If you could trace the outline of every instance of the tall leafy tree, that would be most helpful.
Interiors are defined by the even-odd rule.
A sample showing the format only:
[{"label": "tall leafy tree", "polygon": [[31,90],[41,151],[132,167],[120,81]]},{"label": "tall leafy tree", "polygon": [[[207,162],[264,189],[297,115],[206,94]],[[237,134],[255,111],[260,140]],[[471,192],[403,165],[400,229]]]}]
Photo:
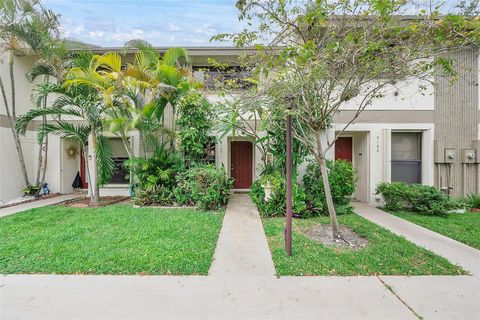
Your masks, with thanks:
[{"label": "tall leafy tree", "polygon": [[210,137],[213,121],[213,114],[211,105],[201,92],[193,90],[181,96],[177,104],[178,116],[175,120],[178,130],[178,134],[181,144],[181,149],[188,164],[200,163],[205,156],[205,149],[208,144],[212,142]]},{"label": "tall leafy tree", "polygon": [[15,123],[17,118],[16,89],[14,66],[15,59],[14,56],[16,52],[25,52],[31,50],[38,53],[42,52],[48,48],[48,42],[58,30],[58,17],[51,11],[44,8],[39,1],[33,0],[4,0],[0,2],[0,39],[2,42],[2,51],[7,54],[8,59],[10,90],[10,95],[7,94],[7,89],[4,84],[4,79],[0,76],[0,88],[7,117],[9,121],[14,141],[25,186],[29,188],[30,184],[22,147],[19,135],[15,128]]},{"label": "tall leafy tree", "polygon": [[[88,161],[86,161],[87,171],[87,176],[92,197],[91,202],[95,203],[99,201],[99,186],[108,182],[113,174],[114,169],[114,165],[111,148],[108,143],[108,139],[104,135],[105,129],[103,125],[107,108],[101,98],[96,91],[86,86],[65,86],[56,84],[44,83],[36,88],[36,97],[37,105],[41,105],[48,94],[55,94],[56,98],[52,105],[45,108],[37,108],[31,110],[17,119],[16,128],[20,134],[24,134],[29,123],[34,119],[49,116],[55,119],[41,127],[38,132],[38,141],[43,141],[44,137],[49,134],[54,134],[66,139],[77,142],[80,146],[85,158],[88,159],[88,147],[92,148],[96,155],[96,166],[95,171],[91,168]],[[97,183],[93,183],[92,178],[98,170]],[[87,147],[89,135],[93,145]]]},{"label": "tall leafy tree", "polygon": [[[251,59],[263,83],[257,94],[271,98],[270,108],[277,114],[292,114],[295,138],[302,143],[316,160],[321,169],[324,189],[334,238],[340,237],[339,230],[328,179],[325,153],[334,146],[337,137],[374,101],[380,98],[399,81],[416,78],[421,80],[420,91],[431,81],[435,72],[454,77],[455,68],[448,54],[452,51],[478,47],[480,40],[480,22],[477,16],[462,16],[442,6],[442,2],[429,1],[428,5],[421,2],[406,0],[345,0],[274,1],[238,0],[237,5],[240,20],[247,20],[250,27],[240,33],[218,35],[214,39],[229,39],[239,46],[255,45],[259,53]],[[353,116],[344,128],[339,128],[332,138],[326,133],[331,126],[334,115],[347,104],[354,109]]]},{"label": "tall leafy tree", "polygon": [[188,69],[180,66],[180,60],[190,61],[185,49],[177,48],[170,49],[161,57],[157,50],[144,41],[136,40],[127,43],[126,48],[137,48],[133,63],[122,63],[122,54],[115,52],[108,52],[102,55],[93,55],[85,65],[74,68],[69,72],[74,76],[66,81],[66,85],[81,84],[93,88],[99,93],[108,109],[109,116],[106,120],[110,130],[121,138],[130,157],[133,156],[128,139],[129,131],[133,129],[139,129],[146,150],[150,149],[148,145],[156,146],[156,139],[159,133],[174,136],[175,127],[170,130],[163,125],[165,107],[170,103],[174,106],[176,99],[183,92],[189,90],[192,79],[189,75]]},{"label": "tall leafy tree", "polygon": [[[51,28],[47,28],[40,23],[33,23],[31,24],[26,24],[25,28],[21,28],[16,32],[21,35],[23,31],[24,36],[33,35],[30,47],[35,54],[37,59],[32,67],[27,74],[27,79],[32,83],[39,79],[44,83],[53,82],[62,83],[65,75],[66,69],[70,61],[66,47],[65,41],[60,39],[56,33],[52,34]],[[35,181],[35,185],[43,185],[46,176],[48,156],[48,135],[44,135],[43,141],[38,142],[40,144],[37,162],[37,171]],[[47,97],[45,95],[41,108],[47,108]],[[42,116],[42,126],[45,126],[47,122],[46,116]]]}]

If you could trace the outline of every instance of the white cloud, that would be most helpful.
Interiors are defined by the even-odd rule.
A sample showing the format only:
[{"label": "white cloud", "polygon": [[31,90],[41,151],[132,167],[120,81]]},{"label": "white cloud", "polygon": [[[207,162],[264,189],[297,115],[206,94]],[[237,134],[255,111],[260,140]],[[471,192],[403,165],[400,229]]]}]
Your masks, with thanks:
[{"label": "white cloud", "polygon": [[76,34],[80,34],[85,32],[86,30],[84,26],[82,25],[79,26],[73,29],[72,33]]},{"label": "white cloud", "polygon": [[181,30],[180,26],[174,24],[170,22],[168,24],[168,31],[171,32],[180,32]]},{"label": "white cloud", "polygon": [[132,29],[126,32],[115,32],[107,36],[109,38],[123,43],[130,40],[135,39],[144,38],[144,31],[140,29]]},{"label": "white cloud", "polygon": [[215,27],[214,29],[213,24],[205,22],[207,23],[203,23],[201,27],[196,29],[195,30],[196,33],[209,36],[216,34],[218,31]]},{"label": "white cloud", "polygon": [[100,31],[96,30],[98,31],[89,31],[88,33],[91,38],[103,38],[105,36],[105,32],[104,31]]}]

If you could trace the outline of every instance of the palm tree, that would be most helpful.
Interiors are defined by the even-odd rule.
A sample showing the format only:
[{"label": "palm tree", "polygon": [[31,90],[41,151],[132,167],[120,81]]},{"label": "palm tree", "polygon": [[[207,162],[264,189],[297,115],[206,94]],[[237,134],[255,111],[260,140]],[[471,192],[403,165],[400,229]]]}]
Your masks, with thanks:
[{"label": "palm tree", "polygon": [[[151,72],[154,78],[162,84],[173,89],[162,93],[161,108],[157,109],[157,119],[161,119],[163,127],[165,127],[163,111],[168,104],[172,106],[173,119],[176,119],[176,109],[177,99],[186,92],[193,88],[197,88],[201,85],[195,81],[188,66],[192,61],[186,49],[182,48],[169,48],[161,57],[156,49],[147,42],[142,40],[131,40],[125,44],[125,48],[134,48],[138,50],[136,54],[136,61],[138,66],[146,66]],[[171,134],[176,135],[176,124],[174,120]],[[171,147],[175,149],[174,136],[171,140]]]},{"label": "palm tree", "polygon": [[10,103],[3,80],[0,76],[0,88],[15,144],[25,186],[28,188],[30,185],[19,135],[15,128],[15,123],[17,118],[16,109],[16,99],[14,69],[14,52],[22,52],[33,51],[37,53],[44,52],[49,46],[49,41],[58,30],[58,17],[51,11],[44,8],[39,1],[33,0],[2,0],[0,3],[0,39],[2,42],[2,50],[8,54],[8,58],[10,87]]},{"label": "palm tree", "polygon": [[164,110],[169,103],[174,107],[176,99],[182,93],[190,89],[194,82],[187,68],[181,66],[180,60],[191,61],[185,49],[177,48],[170,49],[161,57],[156,49],[146,42],[139,40],[127,42],[126,48],[137,48],[134,63],[122,64],[122,56],[115,52],[108,52],[102,55],[92,55],[90,61],[83,65],[68,71],[71,76],[66,82],[67,85],[86,85],[95,89],[103,97],[105,104],[109,106],[106,120],[111,132],[117,134],[122,140],[130,158],[133,156],[128,140],[128,134],[130,130],[135,129],[139,130],[145,147],[158,144],[158,134],[174,137],[174,130],[168,130],[164,124]]},{"label": "palm tree", "polygon": [[[90,200],[94,203],[99,201],[99,186],[108,182],[113,174],[114,166],[111,149],[108,143],[108,139],[104,135],[103,120],[105,116],[106,107],[96,91],[86,86],[66,86],[48,83],[44,83],[36,87],[35,97],[37,106],[42,104],[46,96],[55,93],[57,97],[50,107],[33,109],[18,118],[16,127],[20,134],[25,134],[28,124],[33,120],[39,117],[52,116],[56,119],[52,123],[48,123],[40,128],[37,139],[41,142],[45,136],[49,134],[54,134],[66,139],[73,141],[78,142],[84,155],[85,159],[88,159],[88,137],[91,136],[92,145],[90,146],[96,155],[96,166],[95,170],[91,170],[88,160],[86,163],[89,186],[92,196]],[[92,184],[92,178],[96,173],[98,168],[98,183]],[[69,117],[71,121],[61,119],[65,116]]]},{"label": "palm tree", "polygon": [[[64,41],[59,39],[58,30],[57,25],[51,26],[50,23],[44,23],[38,19],[32,19],[32,21],[21,26],[15,26],[11,28],[11,32],[28,44],[28,48],[39,58],[27,74],[27,78],[31,83],[42,76],[43,82],[48,82],[53,78],[58,83],[62,83],[65,70],[65,66],[68,60]],[[43,141],[39,142],[40,146],[39,148],[37,170],[35,184],[40,186],[44,184],[47,167],[48,153],[48,135],[46,135]],[[41,107],[46,109],[47,100],[46,96]],[[47,120],[45,116],[42,119],[42,126],[46,125]],[[44,16],[48,17],[55,16],[47,12]]]}]

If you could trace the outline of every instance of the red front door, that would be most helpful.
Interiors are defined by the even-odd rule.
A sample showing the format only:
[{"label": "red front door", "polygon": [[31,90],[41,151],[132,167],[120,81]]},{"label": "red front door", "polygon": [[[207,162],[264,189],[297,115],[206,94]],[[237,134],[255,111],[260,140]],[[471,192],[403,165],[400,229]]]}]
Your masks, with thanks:
[{"label": "red front door", "polygon": [[231,141],[231,177],[235,179],[234,184],[234,189],[247,189],[251,187],[253,175],[253,147],[251,142],[245,141]]},{"label": "red front door", "polygon": [[335,160],[340,160],[338,159],[346,160],[350,162],[352,162],[352,152],[353,146],[352,137],[340,137],[336,140],[335,145]]},{"label": "red front door", "polygon": [[82,189],[87,189],[88,187],[87,176],[86,163],[85,159],[83,155],[83,151],[81,151],[80,154],[80,176],[82,183]]}]

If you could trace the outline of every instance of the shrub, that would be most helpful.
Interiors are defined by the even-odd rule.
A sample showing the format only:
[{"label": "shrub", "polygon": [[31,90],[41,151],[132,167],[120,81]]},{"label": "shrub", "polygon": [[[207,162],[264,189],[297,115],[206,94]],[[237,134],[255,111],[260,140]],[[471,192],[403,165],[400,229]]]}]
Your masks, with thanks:
[{"label": "shrub", "polygon": [[198,91],[192,90],[178,98],[176,125],[179,130],[178,133],[181,143],[181,148],[184,153],[186,161],[190,164],[201,162],[203,157],[205,156],[205,144],[212,142],[209,133],[212,128],[212,124],[213,114],[211,105],[202,93]]},{"label": "shrub", "polygon": [[469,194],[468,196],[461,200],[463,200],[463,204],[469,209],[480,209],[480,195],[478,194]]},{"label": "shrub", "polygon": [[417,184],[408,184],[401,182],[396,182],[392,183],[382,183],[377,186],[376,194],[382,194],[385,201],[385,208],[390,211],[407,210],[425,215],[444,215],[449,210],[455,207],[454,202],[449,199],[446,195],[432,186]]},{"label": "shrub", "polygon": [[390,211],[397,211],[402,209],[408,207],[409,203],[407,199],[408,185],[402,182],[395,182],[391,183],[381,183],[377,186],[376,190],[376,194],[381,194],[385,202],[385,208]]},{"label": "shrub", "polygon": [[158,205],[168,206],[173,204],[174,197],[172,191],[164,187],[160,186],[155,186],[145,189],[139,189],[135,195],[132,200],[133,204],[141,206]]},{"label": "shrub", "polygon": [[184,168],[183,162],[179,155],[164,149],[160,149],[159,151],[149,158],[136,157],[125,161],[124,166],[129,169],[134,176],[136,183],[133,199],[133,203],[139,205],[169,205],[173,203],[174,199],[172,190],[175,186],[176,174]]},{"label": "shrub", "polygon": [[[251,188],[250,193],[253,202],[256,204],[259,211],[264,217],[284,216],[286,212],[286,179],[278,173],[274,174],[264,175],[261,179],[254,182]],[[303,217],[310,215],[306,205],[306,196],[303,188],[294,183],[292,187],[293,209],[294,214]],[[263,186],[267,184],[267,182],[270,183],[271,193],[269,200],[265,201],[265,191]]]},{"label": "shrub", "polygon": [[37,195],[41,188],[41,186],[39,185],[29,185],[22,189],[22,191],[25,196],[33,196]]},{"label": "shrub", "polygon": [[[356,184],[358,180],[357,173],[350,162],[343,160],[339,160],[335,161],[327,161],[328,175],[333,201],[336,206],[347,205],[350,201],[350,197],[355,191]],[[306,196],[308,200],[308,205],[311,210],[322,213],[326,211],[325,195],[322,180],[321,171],[319,165],[315,162],[311,162],[307,167],[306,173],[303,178]]]},{"label": "shrub", "polygon": [[205,210],[215,210],[227,204],[230,190],[233,185],[233,180],[229,178],[223,168],[217,168],[212,164],[201,164],[193,167],[178,175],[176,180],[177,184],[173,191],[177,202],[182,205],[187,204],[194,205]]},{"label": "shrub", "polygon": [[260,212],[261,212],[265,209],[263,207],[264,203],[265,193],[261,180],[255,180],[252,184],[252,185],[250,189],[250,196],[254,204],[256,204],[256,205]]}]

